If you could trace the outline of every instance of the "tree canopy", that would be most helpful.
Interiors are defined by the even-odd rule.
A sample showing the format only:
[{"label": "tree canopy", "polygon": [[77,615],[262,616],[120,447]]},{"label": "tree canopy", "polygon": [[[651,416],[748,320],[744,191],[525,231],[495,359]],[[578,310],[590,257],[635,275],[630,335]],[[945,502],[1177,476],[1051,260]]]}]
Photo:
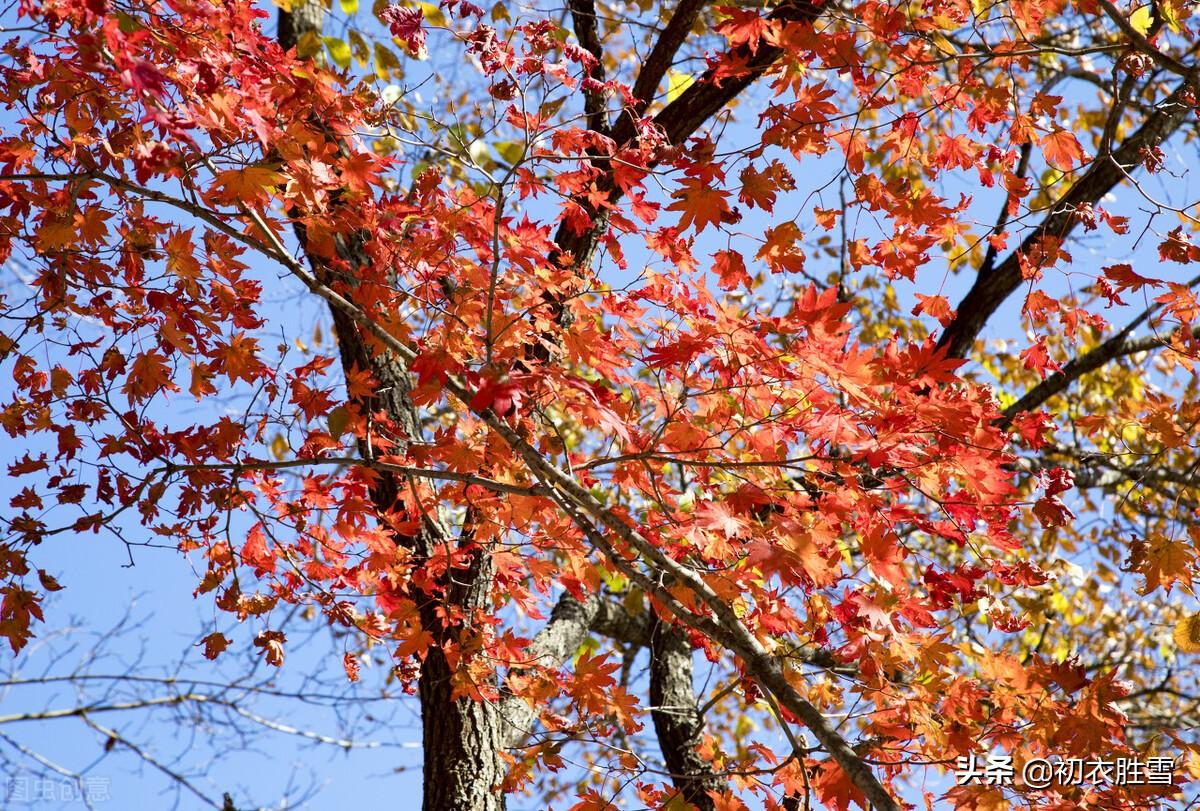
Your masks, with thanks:
[{"label": "tree canopy", "polygon": [[[153,538],[200,563],[195,596],[237,620],[239,629],[194,628],[207,658],[251,647],[271,666],[288,668],[289,638],[322,621],[340,630],[345,677],[398,684],[421,707],[426,811],[488,811],[519,803],[584,811],[622,806],[679,809],[1146,808],[1185,800],[1200,766],[1200,690],[1188,655],[1200,650],[1197,356],[1196,132],[1200,55],[1191,2],[1100,0],[788,0],[766,5],[570,0],[560,5],[286,0],[273,8],[242,0],[19,0],[0,57],[0,255],[6,267],[0,302],[1,414],[10,487],[0,519],[0,631],[15,655],[47,625],[42,600],[61,585],[39,560],[46,545]],[[1110,764],[1171,758],[1166,780],[1121,780]],[[1032,762],[1093,764],[1077,777],[1033,780]],[[973,759],[1011,762],[1014,779],[963,778]]]}]

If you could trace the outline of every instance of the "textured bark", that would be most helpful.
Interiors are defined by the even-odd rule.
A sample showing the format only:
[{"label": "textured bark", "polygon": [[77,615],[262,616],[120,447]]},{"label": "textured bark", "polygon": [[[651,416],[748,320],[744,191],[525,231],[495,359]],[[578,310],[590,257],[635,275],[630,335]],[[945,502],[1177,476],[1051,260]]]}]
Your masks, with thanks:
[{"label": "textured bark", "polygon": [[[433,646],[422,664],[418,684],[423,730],[423,811],[504,811],[505,801],[501,786],[507,770],[500,754],[504,745],[504,725],[496,705],[466,697],[456,697],[454,675],[440,646]],[[484,550],[477,550],[471,565],[466,571],[457,569],[442,601],[427,601],[420,611],[423,626],[433,633],[439,643],[453,640],[453,629],[443,628],[437,612],[440,605],[449,604],[470,612],[490,609],[491,557]]]},{"label": "textured bark", "polygon": [[699,754],[705,723],[698,707],[693,685],[692,648],[683,629],[655,616],[650,632],[650,681],[649,690],[652,718],[661,752],[676,789],[682,797],[699,811],[712,811],[716,805],[708,791],[722,792],[725,788],[723,780],[713,774],[711,764]]}]

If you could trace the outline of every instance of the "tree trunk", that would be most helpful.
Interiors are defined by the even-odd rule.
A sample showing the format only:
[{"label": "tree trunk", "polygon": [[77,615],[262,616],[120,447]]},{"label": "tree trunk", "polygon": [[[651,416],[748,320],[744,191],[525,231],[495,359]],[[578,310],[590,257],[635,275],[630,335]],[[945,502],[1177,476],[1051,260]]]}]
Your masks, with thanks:
[{"label": "tree trunk", "polygon": [[[470,630],[472,617],[478,610],[488,610],[493,569],[487,550],[476,548],[466,569],[450,569],[433,586],[437,593],[424,600],[420,612],[422,625],[436,640],[421,665],[418,682],[423,732],[423,811],[503,811],[506,802],[500,787],[507,771],[501,755],[506,734],[497,704],[456,695],[454,673],[442,646],[456,643],[459,633]],[[420,441],[420,423],[410,398],[411,384],[408,370],[398,358],[370,351],[356,323],[341,311],[331,308],[343,368],[348,372],[356,367],[369,369],[381,388],[364,406],[367,413],[382,408],[401,434],[395,440]],[[435,516],[422,516],[422,529],[413,537],[396,537],[397,544],[413,549],[417,562],[431,558],[436,548],[449,543],[469,549],[474,543],[468,518],[457,536]],[[293,48],[307,32],[320,36],[324,16],[321,1],[301,3],[279,14],[278,40],[285,49]],[[371,490],[372,501],[382,514],[394,511],[407,485],[403,479],[383,474]],[[352,267],[361,267],[370,261],[358,237],[338,239],[337,254]],[[462,627],[446,627],[438,613],[439,605],[458,608],[466,619]],[[310,256],[318,277],[322,277],[321,261]],[[300,226],[296,230],[303,249],[307,237]],[[365,457],[371,450],[360,445],[360,451]],[[495,690],[495,683],[484,687]]]},{"label": "tree trunk", "polygon": [[698,708],[693,686],[692,648],[683,629],[656,616],[652,622],[650,637],[650,682],[649,689],[652,717],[660,748],[675,787],[686,801],[700,811],[712,811],[716,805],[708,791],[722,792],[726,787],[721,779],[713,775],[711,766],[698,752],[704,729],[704,719]]},{"label": "tree trunk", "polygon": [[[505,801],[500,786],[506,774],[506,765],[500,756],[505,740],[504,722],[495,703],[478,701],[468,696],[455,698],[453,672],[441,647],[435,646],[428,653],[421,667],[418,685],[423,731],[423,811],[504,811]],[[484,550],[478,550],[467,570],[456,570],[443,601],[427,601],[421,610],[422,626],[434,632],[439,641],[451,641],[454,633],[438,632],[441,624],[436,612],[440,604],[452,603],[468,612],[487,609],[492,571],[491,559]]]}]

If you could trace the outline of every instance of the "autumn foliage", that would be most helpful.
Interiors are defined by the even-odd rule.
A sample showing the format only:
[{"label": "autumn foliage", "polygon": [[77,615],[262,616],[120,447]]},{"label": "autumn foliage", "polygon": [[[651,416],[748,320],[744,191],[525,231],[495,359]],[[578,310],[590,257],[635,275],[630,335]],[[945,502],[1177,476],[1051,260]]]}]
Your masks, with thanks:
[{"label": "autumn foliage", "polygon": [[[1196,206],[1185,197],[1200,72],[1189,4],[1164,0],[1137,9],[1098,1],[782,3],[768,7],[570,3],[568,18],[465,2],[264,8],[241,0],[23,0],[0,64],[0,253],[7,266],[1,306],[8,497],[0,521],[1,632],[17,655],[44,622],[43,598],[61,585],[38,564],[44,545],[151,538],[200,562],[196,595],[245,623],[247,638],[195,628],[205,657],[251,645],[273,666],[289,666],[282,606],[303,604],[354,635],[340,666],[351,681],[387,673],[419,700],[426,722],[426,808],[497,809],[516,791],[555,807],[778,808],[1143,808],[1186,794],[1199,743],[1188,734],[1194,679],[1174,664],[1189,639],[1197,561],[1195,320]],[[991,751],[1027,759],[1178,757],[1174,785],[954,785],[955,758]],[[478,786],[436,779],[469,764]],[[351,20],[342,38],[322,14]]]}]

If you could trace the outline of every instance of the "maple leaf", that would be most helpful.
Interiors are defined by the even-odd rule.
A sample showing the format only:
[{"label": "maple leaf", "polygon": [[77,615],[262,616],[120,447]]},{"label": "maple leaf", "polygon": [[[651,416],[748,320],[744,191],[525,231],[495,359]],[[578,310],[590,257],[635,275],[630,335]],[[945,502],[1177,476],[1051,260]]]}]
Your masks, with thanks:
[{"label": "maple leaf", "polygon": [[131,365],[126,382],[122,390],[128,395],[130,402],[144,400],[165,389],[174,391],[179,389],[171,380],[171,370],[162,354],[155,351],[138,354]]},{"label": "maple leaf", "polygon": [[620,662],[612,661],[606,652],[590,655],[584,653],[575,660],[571,690],[578,700],[592,699],[617,684],[612,674],[621,668]]},{"label": "maple leaf", "polygon": [[203,654],[207,659],[214,660],[230,646],[230,640],[221,633],[215,632],[204,637],[199,644],[204,646]]},{"label": "maple leaf", "polygon": [[1141,276],[1134,271],[1131,265],[1124,263],[1103,267],[1102,274],[1116,285],[1118,292],[1129,291],[1136,292],[1147,286],[1158,287],[1162,285],[1161,281]]},{"label": "maple leaf", "polygon": [[743,519],[735,516],[729,506],[722,502],[707,501],[703,503],[695,510],[696,523],[703,528],[723,534],[727,538],[736,538],[743,532],[746,525]]},{"label": "maple leaf", "polygon": [[1156,297],[1155,301],[1163,305],[1165,311],[1180,319],[1184,324],[1189,324],[1200,315],[1200,304],[1193,289],[1187,285],[1173,282],[1167,282],[1169,291]]},{"label": "maple leaf", "polygon": [[1026,368],[1038,372],[1041,377],[1046,377],[1046,370],[1059,371],[1061,367],[1050,355],[1044,336],[1039,336],[1037,341],[1022,351],[1020,355]]},{"label": "maple leaf", "polygon": [[760,42],[771,27],[771,21],[758,14],[755,10],[735,7],[720,7],[716,10],[728,16],[716,26],[716,30],[727,38],[731,47],[736,48],[744,45],[751,55],[756,53]]},{"label": "maple leaf", "polygon": [[266,166],[249,166],[243,168],[224,170],[217,173],[214,186],[215,198],[228,202],[251,202],[263,200],[268,196],[268,191],[279,184],[283,176],[276,170]]},{"label": "maple leaf", "polygon": [[912,310],[913,315],[927,314],[935,318],[944,327],[949,326],[954,317],[954,312],[951,308],[946,297],[940,295],[928,296],[916,292],[915,297],[919,303]]},{"label": "maple leaf", "polygon": [[230,381],[241,380],[252,382],[268,372],[258,358],[259,347],[256,339],[243,333],[234,333],[227,342],[217,342],[213,356]]},{"label": "maple leaf", "polygon": [[685,365],[698,355],[708,350],[713,344],[713,338],[691,334],[686,334],[677,337],[673,342],[661,344],[648,350],[643,360],[648,367],[655,368],[660,368],[668,366]]},{"label": "maple leaf", "polygon": [[935,160],[940,167],[947,169],[958,167],[965,169],[971,168],[982,149],[965,136],[959,135],[949,138],[943,138],[936,153]]},{"label": "maple leaf", "polygon": [[714,255],[714,270],[718,276],[720,289],[729,291],[741,287],[750,288],[752,281],[749,275],[743,258],[739,252],[723,250]]},{"label": "maple leaf", "polygon": [[261,523],[257,523],[251,529],[243,546],[241,554],[243,562],[255,569],[256,575],[261,576],[266,573],[274,573],[276,566],[276,556],[268,547]]},{"label": "maple leaf", "polygon": [[1141,593],[1146,594],[1161,588],[1169,592],[1175,583],[1180,582],[1190,588],[1193,582],[1193,569],[1197,562],[1197,553],[1191,544],[1173,539],[1162,533],[1155,533],[1144,539],[1131,542],[1127,564],[1130,570],[1143,576],[1145,581]]},{"label": "maple leaf", "polygon": [[681,188],[672,193],[672,198],[676,200],[666,210],[682,212],[679,224],[681,230],[693,226],[697,232],[701,232],[708,226],[720,223],[730,210],[726,199],[730,196],[728,192],[718,189],[695,178],[688,178],[681,184]]},{"label": "maple leaf", "polygon": [[906,581],[907,577],[902,565],[904,552],[895,536],[879,528],[875,528],[862,536],[860,549],[872,572],[886,582],[898,587]]},{"label": "maple leaf", "polygon": [[193,282],[200,276],[200,265],[194,254],[194,247],[192,239],[193,228],[174,230],[163,245],[167,255],[167,269],[185,281]]},{"label": "maple leaf", "polygon": [[515,375],[514,376],[495,379],[484,379],[469,402],[473,411],[480,412],[490,408],[497,416],[508,416],[518,411],[529,384],[529,376]]},{"label": "maple leaf", "polygon": [[1041,144],[1048,164],[1064,172],[1070,172],[1076,164],[1083,162],[1084,154],[1082,147],[1072,131],[1064,129],[1058,129],[1042,137]]},{"label": "maple leaf", "polygon": [[1159,246],[1160,259],[1164,261],[1170,261],[1183,264],[1200,261],[1200,247],[1193,244],[1189,235],[1184,233],[1181,225],[1170,231],[1167,237]]},{"label": "maple leaf", "polygon": [[768,172],[760,172],[752,166],[746,166],[739,176],[742,184],[738,199],[752,208],[757,207],[768,212],[772,211],[777,197],[776,193],[778,188],[772,173]]},{"label": "maple leaf", "polygon": [[729,792],[719,792],[715,790],[709,790],[708,793],[712,801],[712,805],[713,811],[748,811],[747,807],[744,802]]},{"label": "maple leaf", "polygon": [[804,236],[794,222],[786,222],[767,230],[764,243],[757,253],[756,258],[764,260],[773,272],[785,272],[798,273],[803,270],[806,256],[798,244]]},{"label": "maple leaf", "polygon": [[261,649],[265,659],[269,664],[278,667],[282,665],[284,658],[284,644],[286,640],[285,634],[280,631],[266,630],[258,634],[255,638],[253,644]]},{"label": "maple leaf", "polygon": [[379,173],[379,163],[376,157],[365,152],[361,152],[343,159],[338,165],[338,174],[345,181],[348,188],[356,192],[367,193],[376,185]]},{"label": "maple leaf", "polygon": [[0,624],[0,635],[7,639],[14,654],[18,653],[34,635],[31,630],[31,620],[45,620],[40,604],[41,598],[33,592],[16,585],[9,585],[0,588]]},{"label": "maple leaf", "polygon": [[343,666],[349,681],[353,683],[359,681],[360,663],[358,657],[348,652],[343,655]]},{"label": "maple leaf", "polygon": [[835,811],[849,811],[852,804],[867,809],[865,797],[835,761],[827,760],[815,763],[812,767],[811,783],[821,802]]},{"label": "maple leaf", "polygon": [[379,16],[388,26],[393,36],[404,41],[411,51],[417,54],[423,53],[425,48],[426,34],[422,26],[423,20],[422,10],[418,8],[408,8],[398,5],[387,5]]},{"label": "maple leaf", "polygon": [[140,94],[145,94],[161,100],[166,92],[167,78],[159,68],[145,60],[137,59],[121,72],[122,81],[130,88]]}]

